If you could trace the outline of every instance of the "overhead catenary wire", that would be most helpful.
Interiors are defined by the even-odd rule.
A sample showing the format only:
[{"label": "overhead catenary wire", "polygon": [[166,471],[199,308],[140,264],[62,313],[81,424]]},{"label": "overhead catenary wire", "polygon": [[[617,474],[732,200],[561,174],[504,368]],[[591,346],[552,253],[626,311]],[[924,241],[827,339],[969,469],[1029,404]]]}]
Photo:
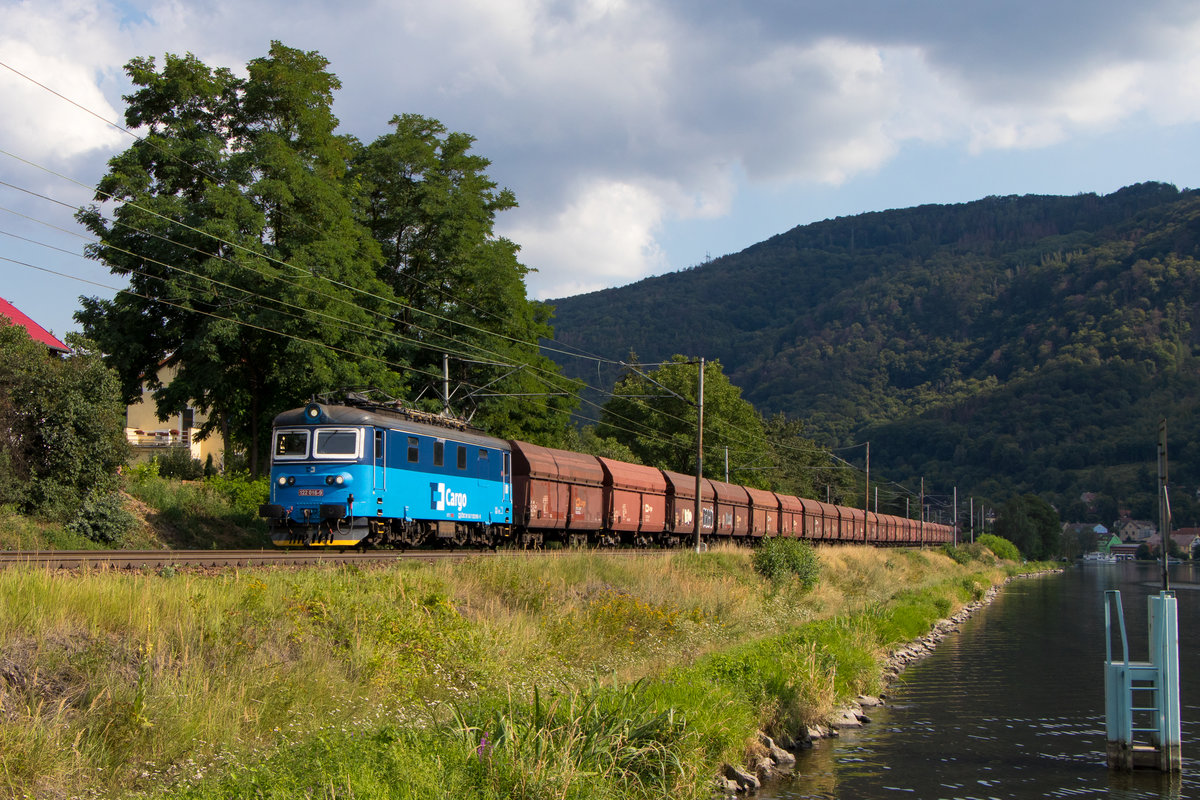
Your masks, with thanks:
[{"label": "overhead catenary wire", "polygon": [[[355,357],[375,361],[391,367],[398,368],[424,375],[432,379],[441,379],[440,375],[397,363],[375,356],[337,347],[326,343],[287,333],[264,326],[210,312],[192,308],[186,310],[241,326],[265,332],[316,346]],[[166,305],[181,308],[187,308],[179,304],[141,294],[129,288],[116,287],[96,281],[5,256],[0,256],[0,260],[17,265],[118,293],[124,293],[161,302]],[[674,445],[672,441],[659,436],[651,429],[647,428],[637,431],[610,422],[613,428],[632,434],[657,441],[661,444]],[[600,420],[585,417],[588,421],[595,422]],[[539,402],[539,398],[530,398],[534,402]],[[467,383],[475,388],[483,388]],[[544,402],[538,403],[548,408]]]},{"label": "overhead catenary wire", "polygon": [[[47,87],[5,63],[0,62],[1,65],[28,80],[43,88],[125,134],[138,141],[146,144],[168,158],[183,163],[216,181],[217,178],[196,165],[186,161],[160,147],[150,140],[139,136],[125,127],[109,120],[82,105]],[[414,312],[426,314],[436,319],[477,331],[486,335],[496,335],[514,342],[539,349],[571,356],[589,358],[595,360],[598,366],[602,363],[620,363],[624,366],[623,362],[616,362],[596,356],[583,356],[554,348],[550,348],[539,343],[520,340],[490,331],[483,330],[457,320],[450,320],[423,309],[418,309],[399,302],[393,299],[385,299],[372,294],[364,292],[368,296],[384,302],[392,302],[401,307]],[[109,194],[93,188],[71,178],[2,150],[1,152],[22,162],[80,186],[97,195],[102,195],[116,202],[130,203],[133,207],[158,217],[169,223],[177,224],[184,228],[203,235],[207,235],[216,240],[232,247],[244,247],[196,229],[183,223],[164,216],[131,201],[121,201]],[[336,285],[340,285],[353,291],[363,291],[353,287],[338,283],[324,275],[323,277]],[[271,258],[269,255],[265,257],[282,265],[292,266],[281,260]],[[305,220],[300,220],[300,224],[312,229]],[[440,332],[436,335],[442,336],[451,341],[454,341]],[[533,365],[529,365],[541,372],[546,372]],[[296,270],[306,271],[298,267],[291,267]],[[407,278],[416,278],[410,274]],[[553,377],[560,377],[556,372]],[[742,435],[748,435],[743,430]],[[449,293],[441,292],[444,296]],[[416,282],[422,282],[418,278]],[[497,355],[493,351],[492,355]]]},{"label": "overhead catenary wire", "polygon": [[[207,275],[200,275],[180,267],[169,265],[146,256],[111,245],[107,245],[116,251],[122,252],[169,269],[194,277],[199,280],[208,282],[214,285],[218,285],[243,294],[247,296],[275,304],[282,304],[298,310],[302,310],[309,314],[315,314],[331,319],[336,327],[346,330],[344,321],[330,317],[322,312],[317,312],[311,309],[302,309],[294,304],[288,303],[278,298],[255,293],[243,287],[235,286],[219,281]],[[609,418],[608,424],[615,429],[643,437],[657,437],[658,432],[636,421],[620,415],[610,409],[606,409],[581,397],[580,400],[594,406],[598,409],[604,411]],[[393,332],[387,332],[385,335],[398,340],[410,343],[422,348],[444,352],[448,350],[457,355],[466,355],[463,351],[456,352],[444,345],[440,346],[425,342]],[[636,372],[651,382],[665,389],[667,388],[636,368],[640,366],[664,366],[683,363],[676,361],[670,361],[657,364],[646,364],[630,365],[623,362],[618,362],[623,366]],[[155,237],[179,246],[194,250],[198,249],[186,244],[177,242],[160,234],[145,231],[126,225],[136,232]],[[257,273],[269,279],[277,279],[294,286],[298,285],[294,282],[278,275],[267,275],[258,270],[242,265],[236,265]],[[415,329],[421,330],[450,342],[454,342],[454,338],[438,332],[430,331],[414,324]],[[729,430],[735,431],[745,437],[750,437],[749,433],[732,423],[728,423],[724,426],[728,429],[726,435],[727,439]],[[489,351],[472,343],[459,343],[461,344],[492,355],[498,355],[493,351]],[[128,271],[138,273],[155,280],[164,280],[161,276],[151,275],[128,267]],[[81,239],[88,239],[79,234],[54,226],[50,226],[60,231]],[[793,448],[783,443],[777,443],[777,445],[800,452],[811,452],[811,448]],[[729,440],[734,444],[739,444],[743,446],[749,446],[748,438],[734,439]],[[344,298],[337,298],[325,293],[315,292],[320,296],[339,302],[345,302]],[[684,419],[659,409],[658,413],[665,413],[668,417],[687,424]],[[435,379],[440,376],[428,372],[413,370],[409,365],[408,369]],[[618,424],[617,419],[641,429],[636,431]],[[29,192],[40,197],[62,205],[66,204],[38,193]],[[834,457],[834,461],[839,461],[853,470],[859,469],[848,462]],[[49,224],[17,212],[10,212],[42,224]],[[514,365],[502,360],[488,363],[497,364],[502,364],[510,367]],[[30,191],[5,182],[0,183],[24,191]],[[552,388],[556,388],[553,383],[542,378],[542,381]],[[685,402],[692,402],[687,398],[670,391]],[[297,314],[285,312],[285,314],[294,318],[299,318]],[[599,421],[592,418],[582,417],[582,415],[576,415],[588,421]],[[60,248],[44,245],[63,252],[70,252]],[[356,323],[351,323],[361,329],[366,327]],[[132,292],[130,293],[151,299],[147,296]],[[679,445],[681,452],[685,450],[684,445]],[[309,291],[316,291],[308,287],[301,287]],[[229,319],[218,315],[211,315],[223,319]],[[262,330],[271,330],[261,326],[257,326]],[[6,235],[15,236],[4,231],[0,231]],[[394,366],[399,366],[391,362],[384,362]],[[278,331],[273,331],[282,335],[288,335]],[[223,260],[229,261],[229,259],[217,256]],[[813,467],[809,469],[823,469],[819,467]],[[15,237],[31,241],[22,237]],[[125,224],[118,221],[116,224]],[[900,487],[907,492],[911,491]],[[37,244],[44,244],[39,242],[33,242]],[[658,439],[660,443],[664,440]],[[186,308],[177,304],[181,308]]]},{"label": "overhead catenary wire", "polygon": [[[39,87],[107,125],[125,134],[138,142],[146,144],[168,158],[196,170],[216,183],[221,183],[221,179],[198,166],[160,147],[151,140],[140,136],[125,126],[111,120],[35,79],[5,62],[0,60],[0,66]],[[598,364],[603,363],[614,364],[614,360],[592,354],[547,347],[539,343],[514,338],[500,333],[475,329],[490,335],[495,335],[513,342],[558,353],[567,356],[592,360]],[[405,277],[436,291],[443,296],[447,296],[475,311],[503,321],[501,317],[470,303],[465,303],[440,287],[434,287],[409,272]],[[287,215],[289,221],[297,222],[310,231],[316,231],[305,219]],[[91,192],[96,192],[94,188],[65,176],[60,177],[73,182]],[[411,310],[437,317],[426,309]],[[13,156],[39,169],[46,168]],[[457,320],[453,324],[467,325]]]},{"label": "overhead catenary wire", "polygon": [[[573,352],[548,346],[540,343],[519,339],[496,331],[492,331],[471,325],[460,320],[453,320],[424,309],[405,304],[394,298],[385,298],[357,287],[337,281],[324,274],[320,278],[336,286],[371,298],[382,303],[390,304],[417,314],[422,314],[454,326],[460,326],[464,329],[476,332],[488,337],[494,336],[515,343],[544,351],[552,352],[575,358],[582,358],[594,361],[598,369],[601,364],[617,365],[629,367],[622,362],[583,352]],[[103,196],[115,202],[127,203],[140,210],[158,217],[171,224],[178,225],[183,228],[202,235],[209,236],[216,241],[233,248],[237,248],[260,257],[284,267],[299,271],[305,274],[309,274],[307,270],[290,264],[284,260],[250,250],[244,246],[201,231],[182,222],[168,218],[130,200],[122,200],[61,174],[8,152],[0,149],[0,152],[38,169],[41,169],[61,179],[69,181],[86,189],[97,197]],[[47,91],[64,101],[140,142],[146,143],[166,156],[178,161],[183,161],[175,155],[166,151],[148,139],[139,136],[127,128],[108,119],[26,74],[4,62],[0,61],[1,66]],[[199,275],[149,259],[142,255],[124,251],[119,248],[113,249],[141,258],[169,269],[174,269],[200,280],[209,281],[216,285],[224,286],[234,291],[245,293],[247,298],[257,298],[267,302],[283,304],[295,308],[299,307],[291,303],[252,292],[244,288],[220,282],[208,276]],[[421,280],[418,276],[408,273],[405,277],[430,289],[437,292],[440,296],[449,298],[455,302],[475,310],[477,313],[497,317],[489,311],[477,307],[456,297],[442,288],[434,286]],[[440,331],[432,331],[426,328],[413,324],[415,329],[443,339],[448,343],[456,343],[462,347],[498,356],[494,351],[489,351],[474,343],[458,341],[453,337]],[[537,372],[547,374],[538,376],[539,380],[549,386],[554,387],[553,381],[548,378],[549,373],[533,364],[513,364],[503,360],[499,363],[512,368],[528,367]],[[453,350],[447,347],[438,347],[432,344],[390,332],[400,341],[404,341],[428,349]],[[734,425],[728,423],[727,428],[739,434],[743,437],[750,437],[750,433]],[[832,459],[854,470],[859,469],[848,462],[838,458],[830,453]],[[777,443],[777,446],[798,451],[809,452],[809,448],[791,448],[785,443]],[[251,325],[261,330],[273,332],[285,336],[289,335],[278,331],[271,331],[267,328]],[[748,445],[747,438],[733,440],[735,444]],[[200,167],[194,164],[187,164],[203,174],[209,174]],[[328,295],[322,295],[328,299],[344,303],[344,298],[334,298]],[[300,219],[299,223],[311,229],[306,220]],[[463,350],[453,354],[461,356],[467,355]],[[135,292],[128,292],[140,297],[147,297]],[[199,313],[207,313],[196,309],[187,309]],[[279,276],[263,276],[277,279],[283,279]],[[556,378],[562,378],[555,372],[551,377]],[[164,302],[161,298],[147,298]],[[906,488],[896,484],[900,488],[910,493]],[[143,232],[147,235],[158,235],[153,233]],[[179,246],[187,246],[176,242],[172,242]],[[161,280],[158,276],[146,276]],[[302,287],[308,291],[314,291],[308,287]],[[635,435],[646,435],[646,431]],[[237,264],[243,268],[248,268],[242,264]],[[368,309],[368,313],[378,313],[373,311]],[[589,402],[593,406],[600,407],[594,403]],[[110,287],[105,287],[110,290],[117,291]],[[625,421],[638,424],[631,420]],[[106,248],[113,246],[105,244]],[[307,313],[313,313],[310,308]],[[607,413],[612,417],[612,411]],[[3,183],[11,187],[12,184]],[[19,187],[12,187],[25,191]],[[587,387],[599,391],[594,387]],[[431,375],[433,373],[421,373]],[[166,305],[176,305],[170,303]],[[351,351],[341,351],[351,353]]]},{"label": "overhead catenary wire", "polygon": [[[162,240],[181,247],[198,251],[198,249],[190,245],[185,244],[153,232],[145,232],[140,229],[130,226],[128,224],[118,221],[114,224],[120,224],[137,232],[145,233],[145,235],[153,236]],[[560,388],[551,381],[547,380],[546,375],[549,375],[554,378],[559,378],[563,377],[555,373],[549,373],[548,371],[534,365],[526,365],[531,367],[537,373],[536,377],[548,386],[556,389]],[[636,435],[651,435],[655,433],[652,429],[642,425],[636,421],[621,417],[613,412],[609,412],[609,414],[623,420],[628,423],[636,425],[643,429],[640,433],[631,431],[627,431],[635,434]],[[27,190],[22,187],[16,187],[11,184],[5,184],[47,200],[57,203],[64,206],[71,207],[67,204],[53,198],[50,198],[45,195]],[[458,342],[462,345],[473,348],[480,352],[484,352],[496,356],[500,355],[472,343],[466,343]],[[236,290],[246,292],[252,296],[258,297],[273,302],[278,302],[278,298],[271,298],[251,292],[241,287],[235,287]],[[451,342],[455,342],[454,338],[446,334],[439,332],[428,331],[430,333]],[[50,169],[50,173],[67,180],[82,186],[83,185],[66,176],[61,176]],[[169,223],[176,222],[160,214],[154,214],[158,217]],[[415,311],[422,311],[419,309],[414,309],[406,304],[396,303],[402,307],[411,309]],[[141,258],[145,260],[152,261],[152,260],[140,254],[134,254],[136,258]],[[249,267],[245,267],[245,265],[233,264],[235,265],[253,271],[257,271]],[[219,242],[223,242],[226,241],[218,237],[210,237]],[[585,399],[584,397],[579,399],[583,402],[587,402],[593,405],[597,405]],[[181,268],[163,265],[170,269],[182,270]],[[32,166],[41,166],[26,161],[23,159],[19,159],[26,163],[28,163]],[[515,366],[508,362],[502,361],[499,363],[503,363],[507,366]],[[189,227],[191,226],[182,225],[182,227],[195,231],[196,229]],[[430,316],[441,319],[446,319],[431,313]],[[214,280],[206,276],[202,276],[201,279],[206,280]],[[280,276],[266,276],[266,277],[283,279]],[[229,259],[221,256],[216,256],[224,260],[229,261]],[[87,238],[77,234],[70,234],[82,238]],[[422,328],[419,326],[413,326],[421,330],[428,330]],[[209,235],[202,231],[197,231],[203,235]],[[306,270],[301,270],[305,275],[309,274]],[[112,247],[115,250],[121,251],[121,248]],[[6,151],[0,150],[0,153],[5,153],[9,155]],[[136,272],[138,271],[126,268],[129,271]],[[147,277],[157,278],[157,276],[149,276]],[[286,262],[279,261],[281,263],[286,264]],[[335,298],[340,301],[342,298]],[[595,387],[588,387],[591,388],[595,390]],[[135,204],[134,207],[140,207]],[[421,312],[425,314],[430,312]],[[122,251],[126,253],[130,251]],[[324,296],[331,297],[327,295],[321,295]],[[448,320],[446,320],[452,322],[454,321]]]},{"label": "overhead catenary wire", "polygon": [[[644,437],[651,437],[656,436],[657,432],[646,426],[641,425],[634,420],[630,420],[619,415],[611,414],[611,416],[642,428],[638,432],[610,421],[611,426],[625,432]],[[438,352],[445,352],[446,348],[442,346],[437,346],[429,344],[398,334],[392,333],[393,338],[419,345]],[[40,242],[30,240],[25,237],[18,237],[14,234],[9,233],[5,231],[0,231],[0,233],[18,238],[70,255],[81,257],[78,253],[74,253],[70,251]],[[246,293],[250,296],[261,299],[267,300],[273,303],[280,302],[277,298],[269,297],[251,292],[241,287],[229,287],[236,291]],[[407,371],[425,375],[433,379],[440,379],[441,376],[433,373],[415,369],[410,366],[404,366]],[[65,277],[74,277],[69,276],[64,273],[54,271],[21,262],[16,262],[10,259],[14,263],[20,263],[25,266],[50,272]],[[82,279],[83,282],[102,287],[115,292],[127,291],[95,282]],[[168,268],[177,270],[189,275],[195,274],[181,268],[162,265],[161,262],[155,262]],[[506,362],[500,361],[492,361],[488,362],[476,362],[479,363],[488,363],[505,366],[513,366]],[[220,282],[207,276],[197,276],[199,279],[220,284]],[[288,336],[284,332],[259,326],[260,330],[270,330],[282,336]],[[237,323],[238,320],[213,314],[209,314],[218,318]],[[553,384],[541,378],[541,376],[534,376],[551,388],[556,388]],[[59,229],[73,236],[86,239],[80,234]],[[161,276],[150,275],[146,274],[146,277],[155,280],[162,280]],[[150,299],[149,297],[130,290],[128,293]],[[24,215],[20,215],[28,219],[44,224],[49,224]],[[578,415],[586,421],[599,422],[595,419]],[[581,400],[599,408],[601,407],[585,399]],[[391,362],[384,362],[394,367],[401,366]],[[140,255],[140,258],[153,262],[153,260]],[[134,269],[130,269],[131,272],[141,272],[138,270]],[[286,314],[295,318],[296,314]],[[484,387],[473,387],[477,390]],[[305,310],[309,313],[314,313],[310,310]],[[287,304],[294,308],[294,304]],[[113,248],[119,250],[121,248]],[[335,324],[339,321],[335,320]]]}]

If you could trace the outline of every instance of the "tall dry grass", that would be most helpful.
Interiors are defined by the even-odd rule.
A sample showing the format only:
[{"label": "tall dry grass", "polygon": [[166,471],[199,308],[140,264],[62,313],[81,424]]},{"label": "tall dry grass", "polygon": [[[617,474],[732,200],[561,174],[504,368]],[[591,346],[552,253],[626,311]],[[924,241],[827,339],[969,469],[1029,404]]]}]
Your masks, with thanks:
[{"label": "tall dry grass", "polygon": [[[441,783],[478,797],[515,784],[519,773],[557,768],[554,786],[625,796],[685,796],[720,759],[737,759],[758,726],[781,730],[826,715],[841,696],[871,688],[886,644],[970,599],[973,587],[1000,579],[1002,571],[960,565],[937,553],[822,547],[822,577],[815,589],[764,580],[752,570],[748,551],[732,548],[701,555],[679,551],[637,559],[582,552],[559,558],[476,558],[454,564],[271,570],[64,573],[20,568],[0,573],[0,796],[65,797],[89,791],[122,795],[134,791],[219,796],[236,774],[280,794],[291,781],[317,780],[287,754],[297,749],[330,753],[319,779],[367,781],[362,770],[399,770],[395,760],[408,758],[449,770]],[[606,723],[590,725],[586,748],[576,747],[583,724],[609,707],[635,709],[647,725],[671,718],[669,751],[645,762],[657,778],[600,770],[592,757],[630,732]],[[546,692],[558,693],[557,709],[573,709],[587,719],[554,723],[569,734],[523,733],[523,741],[541,741],[545,764],[519,747],[499,760],[461,762],[467,729],[496,728],[500,708],[515,729],[535,723]]]}]

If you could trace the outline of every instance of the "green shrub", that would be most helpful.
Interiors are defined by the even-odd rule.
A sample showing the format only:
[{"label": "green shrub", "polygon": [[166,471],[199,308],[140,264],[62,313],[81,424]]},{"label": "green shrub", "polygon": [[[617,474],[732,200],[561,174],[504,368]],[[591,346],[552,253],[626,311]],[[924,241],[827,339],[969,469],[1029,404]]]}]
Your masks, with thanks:
[{"label": "green shrub", "polygon": [[76,516],[64,526],[69,530],[93,541],[109,544],[120,544],[126,535],[137,523],[133,515],[124,509],[121,496],[116,493],[91,493],[84,500]]},{"label": "green shrub", "polygon": [[764,540],[752,557],[753,568],[760,574],[774,582],[782,582],[794,577],[806,588],[810,588],[817,583],[820,572],[820,565],[814,550],[808,543],[797,539],[778,537],[769,537]]},{"label": "green shrub", "polygon": [[159,466],[154,460],[147,462],[141,462],[131,465],[125,469],[123,473],[128,480],[135,483],[144,482],[150,479],[160,477]]},{"label": "green shrub", "polygon": [[76,351],[66,358],[48,358],[45,346],[31,340],[24,329],[0,320],[0,418],[0,504],[13,504],[24,514],[34,514],[49,519],[63,519],[76,512],[91,494],[102,495],[118,489],[118,471],[128,458],[129,448],[124,436],[125,407],[116,373],[105,366],[91,342],[70,334],[68,342]]},{"label": "green shrub", "polygon": [[259,506],[268,502],[270,491],[269,476],[262,476],[256,479],[251,477],[247,471],[222,475],[213,475],[205,478],[204,485],[229,501],[235,512],[253,517],[257,516]]},{"label": "green shrub", "polygon": [[192,457],[189,449],[181,447],[168,448],[164,453],[155,455],[153,461],[157,464],[159,473],[163,477],[184,480],[197,480],[204,476],[203,466],[199,460]]},{"label": "green shrub", "polygon": [[957,547],[949,543],[945,543],[941,548],[942,552],[957,563],[961,565],[965,565],[971,560],[971,556],[965,547]]},{"label": "green shrub", "polygon": [[1021,561],[1021,556],[1016,546],[1009,540],[990,534],[983,534],[978,539],[978,543],[988,548],[998,557],[1005,560],[1016,561]]},{"label": "green shrub", "polygon": [[990,550],[980,542],[973,542],[960,544],[956,547],[948,543],[942,546],[942,552],[959,564],[964,566],[974,562],[979,562],[993,566],[995,562],[995,551]]}]

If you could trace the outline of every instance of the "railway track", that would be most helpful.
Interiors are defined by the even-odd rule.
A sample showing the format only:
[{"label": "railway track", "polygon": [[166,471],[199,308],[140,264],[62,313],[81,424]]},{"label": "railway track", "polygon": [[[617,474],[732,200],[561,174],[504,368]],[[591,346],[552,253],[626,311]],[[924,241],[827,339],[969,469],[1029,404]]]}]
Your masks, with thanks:
[{"label": "railway track", "polygon": [[[34,566],[51,569],[160,569],[166,567],[191,567],[308,566],[357,563],[385,563],[406,560],[426,561],[459,560],[471,557],[514,557],[565,554],[577,551],[563,550],[422,550],[400,551],[377,550],[336,552],[312,550],[174,550],[110,551],[91,550],[71,551],[0,551],[0,568],[19,566]],[[596,551],[611,555],[632,556],[666,552],[659,550],[612,550]]]}]

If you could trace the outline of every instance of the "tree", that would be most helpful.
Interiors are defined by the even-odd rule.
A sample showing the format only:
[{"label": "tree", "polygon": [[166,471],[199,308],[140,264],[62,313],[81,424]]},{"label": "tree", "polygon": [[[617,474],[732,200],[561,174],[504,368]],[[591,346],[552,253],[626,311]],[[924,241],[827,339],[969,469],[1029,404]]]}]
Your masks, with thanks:
[{"label": "tree", "polygon": [[780,412],[764,422],[764,431],[771,454],[773,469],[769,474],[769,487],[773,490],[796,496],[824,500],[828,488],[829,496],[846,497],[859,490],[854,489],[854,474],[845,464],[833,461],[829,453],[807,437],[804,423],[797,419],[789,419]]},{"label": "tree", "polygon": [[[129,289],[112,301],[85,297],[78,317],[117,371],[127,401],[147,382],[162,416],[189,403],[210,415],[199,436],[221,427],[231,443],[248,451],[252,471],[257,473],[273,415],[321,391],[344,385],[372,384],[395,391],[402,385],[385,348],[390,332],[391,289],[377,277],[383,266],[379,248],[369,232],[355,221],[346,182],[349,142],[333,134],[337,121],[331,112],[332,92],[340,86],[319,54],[294,50],[274,41],[269,56],[251,61],[245,79],[224,68],[212,70],[193,56],[167,56],[160,70],[152,58],[136,58],[125,67],[137,90],[127,98],[126,124],[147,130],[144,137],[113,159],[97,188],[96,202],[116,204],[110,220],[98,205],[80,212],[79,219],[100,240],[88,254],[129,280]],[[171,386],[158,385],[155,375],[163,364],[179,367]]]},{"label": "tree", "polygon": [[1036,495],[1027,494],[1009,499],[1002,507],[995,524],[995,534],[1012,542],[1025,557],[1032,559],[1052,558],[1060,554],[1061,522],[1057,513],[1049,503]]},{"label": "tree", "polygon": [[466,133],[448,131],[439,121],[414,114],[402,114],[392,118],[393,131],[355,150],[352,175],[358,189],[359,214],[382,248],[384,262],[381,275],[402,302],[396,321],[404,340],[399,353],[416,372],[435,379],[442,374],[442,354],[450,354],[451,377],[459,387],[458,402],[475,415],[472,422],[500,436],[561,444],[579,383],[560,378],[558,366],[539,352],[538,340],[552,338],[551,307],[528,300],[524,279],[529,270],[517,258],[518,246],[494,233],[495,215],[518,205],[512,191],[499,188],[486,173],[490,160],[470,152],[475,139]]},{"label": "tree", "polygon": [[602,438],[598,436],[594,426],[585,426],[578,429],[573,427],[569,428],[561,444],[563,448],[571,451],[635,464],[640,463],[638,457],[629,447],[613,438]]},{"label": "tree", "polygon": [[[189,404],[209,414],[199,436],[220,428],[230,443],[248,452],[252,472],[258,473],[273,415],[326,390],[370,386],[398,396],[440,378],[442,352],[454,355],[452,379],[472,391],[457,398],[475,414],[474,422],[496,434],[552,443],[564,433],[576,384],[560,379],[557,367],[538,353],[537,341],[551,336],[549,307],[528,301],[515,243],[492,235],[493,215],[516,204],[510,191],[498,191],[484,172],[488,160],[469,154],[471,136],[446,133],[439,122],[407,114],[393,119],[396,130],[369,146],[337,134],[331,99],[340,85],[322,56],[273,43],[268,56],[250,61],[245,78],[204,65],[195,56],[133,59],[126,68],[137,90],[127,98],[126,122],[146,135],[111,161],[95,192],[97,204],[77,216],[100,241],[88,253],[130,281],[129,289],[112,301],[85,297],[78,318],[107,354],[130,400],[148,383],[160,414]],[[162,387],[155,377],[163,365],[178,367],[173,383]]]},{"label": "tree", "polygon": [[88,511],[120,504],[112,499],[119,488],[119,471],[130,452],[124,436],[124,408],[116,375],[106,367],[89,342],[77,336],[68,337],[75,354],[63,359],[48,357],[45,346],[32,341],[24,329],[0,323],[0,412],[0,505],[12,505],[23,512],[52,517],[67,524],[78,522],[93,524]]},{"label": "tree", "polygon": [[[698,372],[698,363],[676,354],[671,361],[645,373],[634,367],[616,384],[612,398],[605,404],[596,434],[603,438],[612,438],[629,447],[644,464],[687,474],[695,472]],[[750,403],[741,398],[741,391],[726,378],[718,361],[710,361],[705,364],[704,409],[704,475],[719,480],[724,478],[726,451],[728,447],[730,482],[766,488],[772,464],[772,453],[767,443],[763,421]]]}]

